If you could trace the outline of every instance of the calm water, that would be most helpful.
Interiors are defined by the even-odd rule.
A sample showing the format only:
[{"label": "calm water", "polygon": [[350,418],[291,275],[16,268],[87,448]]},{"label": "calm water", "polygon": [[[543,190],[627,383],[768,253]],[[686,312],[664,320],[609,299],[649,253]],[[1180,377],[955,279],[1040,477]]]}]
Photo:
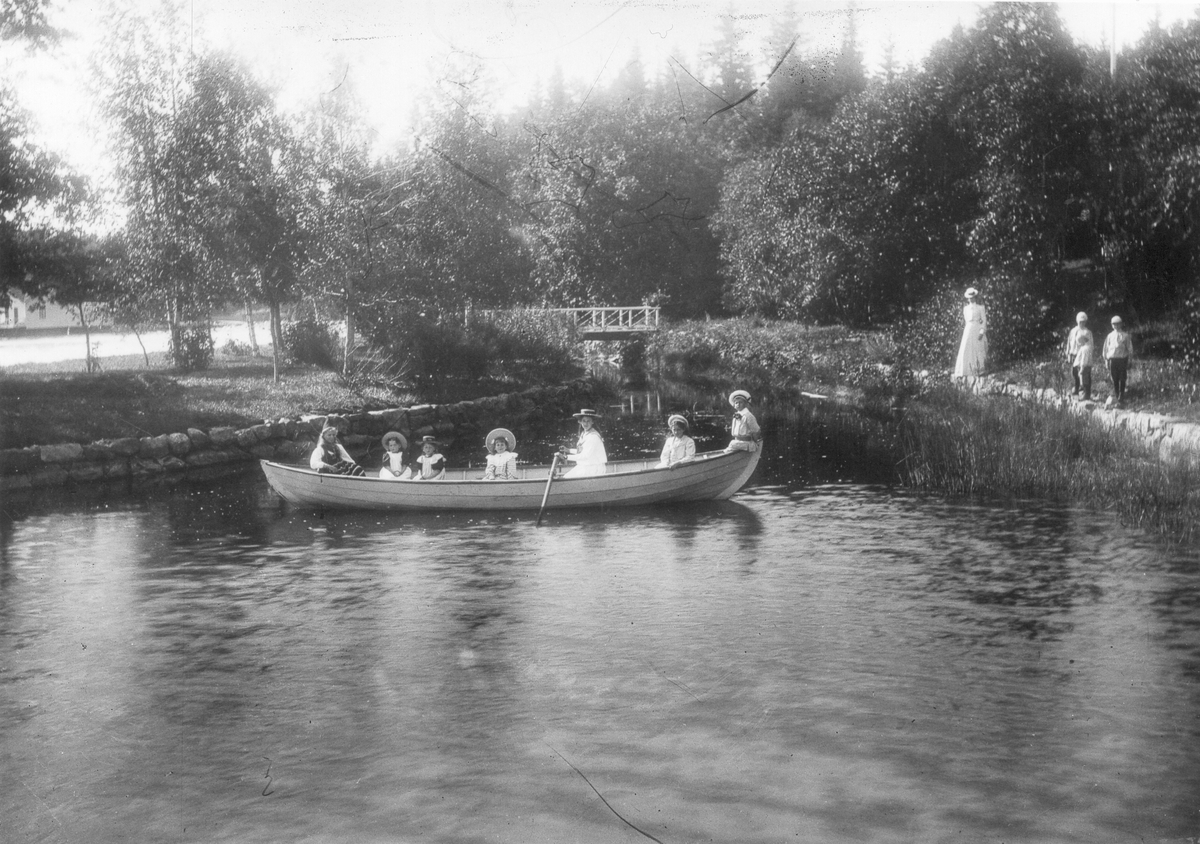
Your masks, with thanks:
[{"label": "calm water", "polygon": [[1200,834],[1200,556],[1125,530],[1100,515],[1040,506],[948,505],[866,485],[797,483],[753,487],[729,502],[679,509],[549,514],[539,529],[528,516],[339,514],[323,518],[282,505],[255,474],[239,479],[106,498],[95,494],[5,503],[0,550],[0,806],[5,841],[454,842],[1000,842],[1194,841]]}]

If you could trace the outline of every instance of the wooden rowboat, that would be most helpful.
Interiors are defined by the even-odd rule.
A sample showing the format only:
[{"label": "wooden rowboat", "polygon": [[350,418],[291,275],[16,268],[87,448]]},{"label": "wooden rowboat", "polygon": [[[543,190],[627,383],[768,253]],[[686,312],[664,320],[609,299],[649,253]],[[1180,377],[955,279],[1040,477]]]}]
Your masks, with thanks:
[{"label": "wooden rowboat", "polygon": [[[296,506],[329,509],[422,510],[539,510],[547,484],[550,466],[519,467],[519,479],[481,481],[482,469],[448,470],[443,481],[396,481],[377,478],[320,474],[306,467],[289,466],[265,460],[261,464],[270,486],[287,501]],[[728,499],[747,482],[759,461],[760,451],[742,452],[711,452],[698,455],[695,462],[672,469],[655,469],[656,458],[609,462],[603,475],[575,478],[556,477],[547,500],[546,508],[610,507]]]}]

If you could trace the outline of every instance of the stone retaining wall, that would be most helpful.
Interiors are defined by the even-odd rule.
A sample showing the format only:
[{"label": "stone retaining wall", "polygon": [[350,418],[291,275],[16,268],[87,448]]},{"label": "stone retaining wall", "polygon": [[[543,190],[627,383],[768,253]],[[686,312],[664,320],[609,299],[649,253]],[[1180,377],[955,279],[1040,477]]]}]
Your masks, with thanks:
[{"label": "stone retaining wall", "polygon": [[536,421],[568,417],[582,406],[594,406],[596,386],[585,380],[561,386],[535,389],[446,405],[424,405],[344,415],[306,415],[237,429],[225,426],[140,438],[134,437],[100,440],[89,444],[69,443],[0,450],[0,492],[117,479],[136,481],[199,470],[238,470],[260,458],[285,462],[306,462],[325,423],[339,428],[341,442],[357,459],[386,432],[396,430],[411,439],[428,435],[451,437],[493,426],[514,428]]},{"label": "stone retaining wall", "polygon": [[1200,459],[1200,424],[1176,418],[1160,413],[1108,408],[1096,401],[1079,401],[1060,394],[1052,388],[1037,389],[990,377],[974,378],[968,385],[973,392],[983,395],[1006,395],[1066,409],[1079,414],[1084,414],[1109,427],[1130,432],[1156,451],[1162,460],[1181,458]]}]

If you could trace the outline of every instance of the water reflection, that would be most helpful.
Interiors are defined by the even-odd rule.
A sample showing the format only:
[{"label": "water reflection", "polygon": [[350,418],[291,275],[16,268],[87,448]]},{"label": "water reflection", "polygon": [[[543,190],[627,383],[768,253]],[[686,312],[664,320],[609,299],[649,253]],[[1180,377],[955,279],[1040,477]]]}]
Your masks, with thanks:
[{"label": "water reflection", "polygon": [[1200,792],[1200,555],[1127,533],[1099,514],[1027,502],[1001,506],[945,504],[878,486],[812,483],[794,477],[753,487],[729,502],[629,511],[555,511],[536,529],[532,515],[312,513],[283,506],[257,476],[115,496],[49,496],[4,507],[0,548],[1,812],[20,841],[231,840],[630,840],[638,837],[614,812],[660,840],[1177,840],[1196,835],[1195,795]]}]

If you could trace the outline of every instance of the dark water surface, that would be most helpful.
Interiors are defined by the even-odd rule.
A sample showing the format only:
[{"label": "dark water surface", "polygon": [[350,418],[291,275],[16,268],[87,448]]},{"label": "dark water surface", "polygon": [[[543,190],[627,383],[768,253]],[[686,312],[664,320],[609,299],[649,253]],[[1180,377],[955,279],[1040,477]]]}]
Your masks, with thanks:
[{"label": "dark water surface", "polygon": [[952,505],[865,485],[796,483],[751,487],[731,501],[684,508],[552,514],[536,529],[531,516],[344,514],[321,517],[283,505],[255,476],[119,496],[79,495],[5,503],[0,541],[0,840],[19,842],[227,841],[236,842],[687,842],[1194,841],[1200,834],[1200,554],[1130,532],[1102,515],[1037,505]]}]

